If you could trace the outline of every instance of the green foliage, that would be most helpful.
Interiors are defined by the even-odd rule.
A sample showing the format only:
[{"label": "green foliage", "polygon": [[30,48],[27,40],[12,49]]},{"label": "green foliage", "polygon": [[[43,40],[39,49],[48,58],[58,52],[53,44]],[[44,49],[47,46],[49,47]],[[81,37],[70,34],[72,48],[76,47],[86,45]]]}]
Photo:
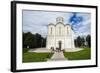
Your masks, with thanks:
[{"label": "green foliage", "polygon": [[23,48],[23,53],[24,53],[28,52],[28,48]]},{"label": "green foliage", "polygon": [[89,48],[83,48],[85,49],[77,52],[64,52],[64,56],[69,60],[84,60],[91,59],[91,49]]},{"label": "green foliage", "polygon": [[83,46],[87,47],[85,46],[90,47],[91,47],[91,37],[92,36],[88,35],[86,36],[82,37],[84,36],[79,36],[74,40],[76,48],[77,47],[85,47]]},{"label": "green foliage", "polygon": [[46,46],[46,39],[44,38],[39,34],[37,34],[39,33],[33,34],[29,32],[25,33],[23,33],[23,48],[27,48],[28,45],[30,49],[31,48],[35,48],[44,47]]},{"label": "green foliage", "polygon": [[77,46],[80,47],[82,43],[81,38],[82,37],[78,36],[76,42],[77,42]]},{"label": "green foliage", "polygon": [[34,53],[26,52],[28,53],[23,53],[23,61],[24,63],[29,62],[44,62],[48,60],[50,58],[52,58],[50,57],[54,54],[52,53]]},{"label": "green foliage", "polygon": [[87,43],[88,47],[91,47],[91,36],[89,34],[86,38]]}]

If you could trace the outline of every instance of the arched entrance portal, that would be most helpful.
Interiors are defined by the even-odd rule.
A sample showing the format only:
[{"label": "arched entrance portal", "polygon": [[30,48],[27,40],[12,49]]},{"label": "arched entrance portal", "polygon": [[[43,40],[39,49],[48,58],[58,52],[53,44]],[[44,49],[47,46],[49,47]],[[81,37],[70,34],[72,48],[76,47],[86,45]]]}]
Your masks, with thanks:
[{"label": "arched entrance portal", "polygon": [[62,46],[62,42],[60,41],[58,42],[59,48],[58,50],[61,51]]}]

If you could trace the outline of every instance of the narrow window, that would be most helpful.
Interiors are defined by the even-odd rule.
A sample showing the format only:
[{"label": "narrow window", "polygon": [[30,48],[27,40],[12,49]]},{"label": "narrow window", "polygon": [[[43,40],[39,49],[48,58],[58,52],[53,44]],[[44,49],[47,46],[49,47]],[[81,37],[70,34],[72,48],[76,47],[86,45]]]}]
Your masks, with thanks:
[{"label": "narrow window", "polygon": [[50,34],[52,35],[52,28],[51,26],[51,30]]},{"label": "narrow window", "polygon": [[59,27],[59,35],[61,35],[61,27]]},{"label": "narrow window", "polygon": [[69,28],[67,26],[67,35],[69,35]]}]

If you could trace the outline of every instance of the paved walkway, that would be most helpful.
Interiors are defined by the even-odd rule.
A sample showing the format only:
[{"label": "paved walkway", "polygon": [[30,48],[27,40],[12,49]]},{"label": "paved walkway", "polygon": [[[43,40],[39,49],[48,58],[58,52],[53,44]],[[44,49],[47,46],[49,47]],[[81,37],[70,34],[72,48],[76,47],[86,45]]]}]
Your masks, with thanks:
[{"label": "paved walkway", "polygon": [[68,48],[64,50],[67,52],[75,52],[83,50],[83,48],[71,48],[73,49]]},{"label": "paved walkway", "polygon": [[[29,52],[39,52],[41,53],[48,52],[46,53],[51,52],[53,51],[51,49],[43,48],[33,48],[35,49],[30,49]],[[68,48],[64,50],[67,52],[76,52],[84,49],[81,48],[78,48],[68,49]]]},{"label": "paved walkway", "polygon": [[30,49],[29,52],[33,52],[40,53],[48,53],[53,51],[51,49],[43,48],[35,48],[37,49],[33,48],[35,49]]},{"label": "paved walkway", "polygon": [[62,51],[60,52],[55,52],[51,58],[52,59],[47,60],[50,61],[56,61],[63,60],[67,60],[64,56]]}]

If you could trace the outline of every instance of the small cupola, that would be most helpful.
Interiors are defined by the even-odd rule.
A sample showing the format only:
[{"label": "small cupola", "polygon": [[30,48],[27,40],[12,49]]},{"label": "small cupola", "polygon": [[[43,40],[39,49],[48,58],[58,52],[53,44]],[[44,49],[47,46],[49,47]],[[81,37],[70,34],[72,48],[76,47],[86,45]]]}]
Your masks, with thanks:
[{"label": "small cupola", "polygon": [[57,23],[63,23],[64,21],[63,17],[57,17],[56,20]]}]

